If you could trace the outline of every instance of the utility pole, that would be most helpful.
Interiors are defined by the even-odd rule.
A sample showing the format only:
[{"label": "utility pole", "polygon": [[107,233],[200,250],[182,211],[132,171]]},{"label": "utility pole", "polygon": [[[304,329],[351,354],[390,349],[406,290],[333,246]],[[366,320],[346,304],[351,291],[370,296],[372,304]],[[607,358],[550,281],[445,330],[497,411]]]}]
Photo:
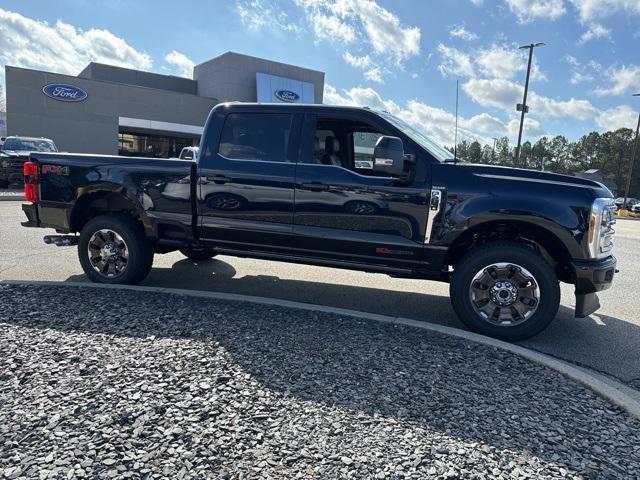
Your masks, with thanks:
[{"label": "utility pole", "polygon": [[528,49],[529,51],[528,64],[525,83],[523,102],[522,104],[517,104],[516,111],[521,111],[521,116],[519,128],[518,142],[516,147],[515,166],[518,167],[521,147],[521,143],[524,119],[525,115],[529,109],[526,103],[527,98],[530,75],[533,51],[534,48],[544,46],[544,43],[539,42],[539,43],[520,46],[519,49]]},{"label": "utility pole", "polygon": [[[633,170],[635,159],[636,154],[638,146],[638,139],[640,131],[640,113],[639,113],[637,126],[636,128],[634,144],[628,176],[625,190],[625,194],[624,199],[623,208],[627,208],[627,201],[629,193]],[[640,96],[640,93],[632,95],[635,96]]]}]

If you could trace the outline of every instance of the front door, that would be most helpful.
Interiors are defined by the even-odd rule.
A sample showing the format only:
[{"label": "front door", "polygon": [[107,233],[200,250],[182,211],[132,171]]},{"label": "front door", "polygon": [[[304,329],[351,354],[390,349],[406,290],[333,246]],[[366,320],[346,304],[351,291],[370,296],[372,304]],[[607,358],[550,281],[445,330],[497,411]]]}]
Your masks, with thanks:
[{"label": "front door", "polygon": [[212,138],[218,134],[219,142],[210,142],[203,151],[200,158],[197,184],[198,212],[200,216],[200,238],[221,250],[264,252],[287,255],[291,253],[291,239],[293,219],[295,162],[298,152],[300,124],[302,116],[289,113],[267,113],[245,109],[235,109],[224,118],[219,118],[216,124],[223,125],[219,132],[208,132]]},{"label": "front door", "polygon": [[373,264],[402,269],[414,269],[418,263],[423,262],[425,229],[428,212],[426,198],[428,191],[426,168],[418,153],[405,141],[405,150],[415,162],[409,175],[403,179],[382,176],[373,172],[373,150],[376,141],[381,134],[397,135],[397,132],[386,131],[385,125],[374,118],[363,119],[360,114],[336,117],[306,116],[301,161],[297,166],[295,183],[294,254],[349,264]]}]

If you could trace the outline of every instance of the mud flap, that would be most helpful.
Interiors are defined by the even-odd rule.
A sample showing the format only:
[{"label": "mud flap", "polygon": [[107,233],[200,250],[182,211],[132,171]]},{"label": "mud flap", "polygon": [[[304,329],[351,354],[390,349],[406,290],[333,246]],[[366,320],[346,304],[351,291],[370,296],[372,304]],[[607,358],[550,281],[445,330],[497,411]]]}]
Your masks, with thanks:
[{"label": "mud flap", "polygon": [[600,303],[598,297],[596,293],[590,293],[586,294],[576,294],[576,298],[575,317],[579,318],[583,318],[588,316],[597,311],[600,307]]}]

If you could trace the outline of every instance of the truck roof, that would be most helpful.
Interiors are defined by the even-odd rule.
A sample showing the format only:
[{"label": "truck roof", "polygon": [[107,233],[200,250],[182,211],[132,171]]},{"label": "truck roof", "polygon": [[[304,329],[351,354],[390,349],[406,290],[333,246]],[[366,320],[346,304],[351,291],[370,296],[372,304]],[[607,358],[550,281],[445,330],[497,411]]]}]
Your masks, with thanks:
[{"label": "truck roof", "polygon": [[217,104],[215,108],[221,107],[230,108],[249,108],[264,107],[270,109],[299,109],[338,110],[349,110],[371,112],[376,112],[376,110],[366,106],[365,107],[345,105],[307,104],[309,103],[273,103],[251,102],[226,102]]}]

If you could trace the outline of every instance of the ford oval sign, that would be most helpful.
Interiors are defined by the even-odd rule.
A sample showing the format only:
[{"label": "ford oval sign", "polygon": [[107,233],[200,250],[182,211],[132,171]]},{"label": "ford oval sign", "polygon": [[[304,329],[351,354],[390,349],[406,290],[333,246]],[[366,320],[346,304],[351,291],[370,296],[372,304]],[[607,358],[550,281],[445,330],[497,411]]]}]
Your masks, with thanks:
[{"label": "ford oval sign", "polygon": [[69,84],[47,84],[42,89],[43,93],[49,97],[59,101],[72,102],[79,102],[85,100],[88,95],[83,89]]},{"label": "ford oval sign", "polygon": [[274,93],[276,97],[277,98],[284,102],[295,102],[300,99],[300,96],[296,93],[292,91],[288,90],[278,90]]}]

